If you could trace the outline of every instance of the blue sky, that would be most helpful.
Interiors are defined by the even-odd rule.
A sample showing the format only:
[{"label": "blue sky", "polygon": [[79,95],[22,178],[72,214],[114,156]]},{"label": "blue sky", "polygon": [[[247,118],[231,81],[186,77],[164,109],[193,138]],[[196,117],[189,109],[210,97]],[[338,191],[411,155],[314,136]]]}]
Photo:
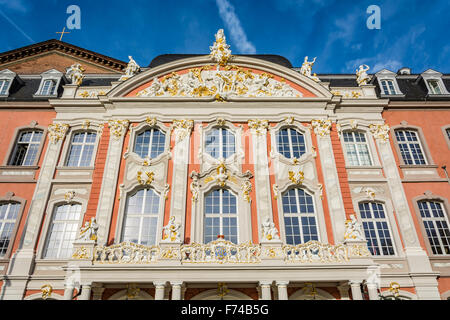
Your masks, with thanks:
[{"label": "blue sky", "polygon": [[[219,28],[223,28],[233,53],[279,54],[289,59],[294,66],[300,66],[305,56],[318,57],[312,72],[323,73],[354,73],[357,66],[362,63],[369,64],[372,73],[385,68],[395,71],[404,66],[410,67],[414,73],[420,73],[429,68],[450,74],[450,0],[415,1],[411,0],[380,1],[370,0],[207,0],[131,0],[127,1],[99,0],[82,1],[70,0],[0,0],[0,53],[34,43],[60,37],[54,32],[62,30],[68,17],[66,9],[69,5],[76,4],[81,8],[81,30],[69,30],[70,34],[64,36],[63,41],[122,60],[127,61],[130,54],[142,66],[147,66],[156,55],[167,53],[209,53],[209,46],[214,42],[214,34]],[[368,30],[366,20],[371,15],[365,12],[369,5],[378,5],[381,10],[381,29]]]}]

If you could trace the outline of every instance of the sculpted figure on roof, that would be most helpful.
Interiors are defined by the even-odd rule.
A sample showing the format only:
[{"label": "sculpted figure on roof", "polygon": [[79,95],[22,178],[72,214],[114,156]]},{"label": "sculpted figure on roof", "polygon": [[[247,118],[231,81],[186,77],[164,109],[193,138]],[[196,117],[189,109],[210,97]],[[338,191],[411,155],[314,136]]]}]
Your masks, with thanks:
[{"label": "sculpted figure on roof", "polygon": [[120,77],[119,81],[122,81],[126,80],[130,78],[139,72],[140,68],[140,67],[132,57],[133,56],[129,56],[129,62],[125,70],[125,74]]},{"label": "sculpted figure on roof", "polygon": [[370,67],[364,64],[362,65],[360,65],[358,69],[356,71],[357,78],[357,82],[359,86],[368,84],[368,82],[370,79],[370,78],[367,73],[367,72],[370,68]]},{"label": "sculpted figure on roof", "polygon": [[81,84],[84,77],[83,71],[84,73],[85,69],[83,69],[79,63],[75,63],[70,67],[66,69],[66,77],[68,77],[73,85],[77,85],[77,86],[81,85]]}]

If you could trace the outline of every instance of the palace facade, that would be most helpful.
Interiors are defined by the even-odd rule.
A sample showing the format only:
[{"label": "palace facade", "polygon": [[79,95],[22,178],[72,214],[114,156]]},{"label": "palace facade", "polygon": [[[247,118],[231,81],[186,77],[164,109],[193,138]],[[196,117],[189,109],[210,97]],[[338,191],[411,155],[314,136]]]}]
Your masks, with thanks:
[{"label": "palace facade", "polygon": [[449,179],[446,166],[450,159],[450,75],[429,69],[418,75],[403,67],[397,73],[386,69],[367,75],[368,66],[360,66],[355,74],[314,74],[307,56],[300,69],[292,66],[289,60],[277,55],[233,55],[220,29],[208,55],[167,54],[155,57],[148,67],[141,67],[132,59],[127,63],[56,40],[52,40],[0,54],[0,143],[0,272],[0,299],[61,299],[72,300],[145,299],[237,299],[241,300],[274,299],[449,299],[450,293]]}]

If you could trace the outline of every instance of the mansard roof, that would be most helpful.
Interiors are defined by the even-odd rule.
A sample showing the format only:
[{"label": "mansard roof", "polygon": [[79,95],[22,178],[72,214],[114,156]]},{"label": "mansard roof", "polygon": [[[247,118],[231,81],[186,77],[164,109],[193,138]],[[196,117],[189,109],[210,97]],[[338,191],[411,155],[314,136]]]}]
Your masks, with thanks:
[{"label": "mansard roof", "polygon": [[[193,57],[201,56],[205,56],[207,54],[165,54],[157,56],[153,59],[148,67],[152,68],[168,63],[178,60]],[[279,55],[269,54],[247,54],[243,55],[239,54],[232,54],[235,56],[241,56],[259,59],[278,64],[287,68],[293,68],[292,64],[288,59],[284,57]]]}]

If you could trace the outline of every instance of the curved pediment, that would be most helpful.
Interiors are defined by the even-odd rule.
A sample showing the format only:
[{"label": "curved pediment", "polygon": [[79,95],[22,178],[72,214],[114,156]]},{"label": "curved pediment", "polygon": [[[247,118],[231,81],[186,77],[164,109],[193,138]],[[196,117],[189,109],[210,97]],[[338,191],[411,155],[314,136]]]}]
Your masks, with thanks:
[{"label": "curved pediment", "polygon": [[120,97],[165,100],[181,99],[186,100],[210,100],[229,101],[252,98],[283,99],[295,99],[319,97],[326,98],[331,98],[331,93],[322,85],[290,69],[277,64],[253,58],[242,56],[233,56],[227,64],[223,65],[214,62],[209,55],[179,60],[159,66],[141,73],[120,84],[109,93],[108,97]]},{"label": "curved pediment", "polygon": [[[200,56],[179,60],[156,67],[128,79],[111,91],[107,96],[112,97],[122,97],[142,99],[174,100],[172,99],[195,100],[230,101],[242,99],[279,99],[324,98],[331,98],[332,94],[324,87],[317,82],[288,68],[269,62],[244,56],[232,56],[222,28],[215,35],[215,42],[210,48],[210,55]],[[130,61],[129,68],[130,73],[137,66],[134,61]]]}]

